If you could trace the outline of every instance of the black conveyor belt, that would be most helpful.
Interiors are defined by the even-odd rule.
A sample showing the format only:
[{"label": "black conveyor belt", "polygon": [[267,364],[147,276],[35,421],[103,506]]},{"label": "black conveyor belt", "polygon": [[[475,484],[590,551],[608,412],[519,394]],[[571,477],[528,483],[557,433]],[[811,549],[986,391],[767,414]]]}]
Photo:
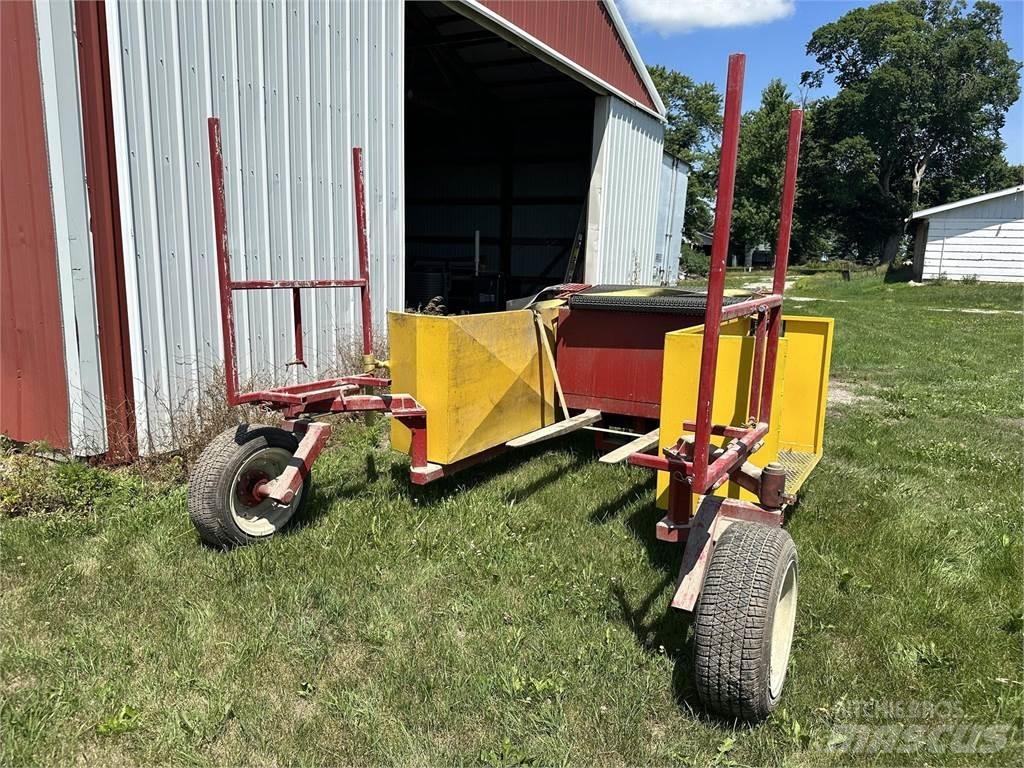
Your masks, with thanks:
[{"label": "black conveyor belt", "polygon": [[[574,309],[597,309],[630,312],[645,312],[678,314],[694,316],[704,316],[708,296],[704,293],[669,287],[652,287],[608,285],[592,286],[569,297],[569,306]],[[746,296],[725,296],[722,303],[727,306],[746,300]]]}]

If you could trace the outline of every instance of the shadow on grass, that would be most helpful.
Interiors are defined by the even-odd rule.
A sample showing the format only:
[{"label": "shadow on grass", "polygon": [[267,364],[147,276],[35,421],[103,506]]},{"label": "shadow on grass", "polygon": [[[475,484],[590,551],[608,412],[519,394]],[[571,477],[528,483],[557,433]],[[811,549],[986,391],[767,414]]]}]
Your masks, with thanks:
[{"label": "shadow on grass", "polygon": [[891,267],[886,270],[883,281],[888,284],[895,283],[907,283],[913,280],[913,267],[910,265],[902,265],[898,267]]},{"label": "shadow on grass", "polygon": [[504,494],[506,502],[514,499],[521,501],[567,474],[588,464],[594,459],[593,440],[587,435],[576,434],[562,439],[555,439],[529,447],[510,450],[422,486],[414,485],[409,481],[409,464],[403,461],[392,464],[390,468],[390,478],[396,493],[406,496],[413,504],[428,506],[456,492],[465,492],[503,475],[510,475],[529,462],[554,450],[571,454],[572,458],[569,464],[555,467],[520,487],[510,489]]},{"label": "shadow on grass", "polygon": [[[662,574],[658,583],[640,598],[630,598],[621,583],[615,583],[611,589],[623,622],[635,636],[638,645],[648,653],[665,655],[673,661],[672,689],[674,702],[683,714],[709,724],[727,726],[726,722],[707,714],[701,706],[693,678],[693,655],[692,616],[672,608],[668,603],[674,590],[683,552],[682,546],[659,541],[656,535],[656,525],[664,513],[652,501],[641,506],[622,521],[633,537],[644,549],[651,567]],[[650,476],[635,484],[613,501],[600,506],[591,513],[591,523],[604,524],[645,488],[653,491],[654,477]]]},{"label": "shadow on grass", "polygon": [[[621,520],[632,536],[645,550],[651,567],[662,574],[658,584],[643,597],[631,599],[621,584],[617,582],[612,589],[623,622],[635,636],[638,644],[648,653],[663,653],[674,662],[672,681],[673,698],[680,711],[700,721],[719,723],[701,710],[692,674],[693,645],[690,615],[672,609],[665,601],[665,594],[671,595],[682,556],[682,546],[661,542],[656,536],[656,524],[663,514],[652,501],[636,506],[645,491],[653,495],[656,480],[652,472],[627,485],[615,498],[597,505],[587,513],[591,524],[598,526],[618,518],[625,509],[633,510]],[[596,453],[592,438],[586,434],[576,434],[534,446],[505,453],[424,486],[413,486],[408,481],[408,463],[399,461],[390,466],[390,479],[396,492],[405,495],[415,504],[428,506],[455,493],[465,492],[502,475],[513,473],[531,461],[554,450],[570,453],[570,462],[551,468],[538,476],[503,492],[505,501],[525,499],[566,475],[592,462]]]},{"label": "shadow on grass", "polygon": [[673,698],[678,708],[683,712],[698,719],[712,721],[702,710],[693,677],[693,638],[691,630],[692,620],[691,616],[664,606],[660,603],[667,587],[674,586],[675,576],[671,573],[665,573],[657,586],[641,599],[635,602],[630,600],[621,584],[615,584],[612,590],[625,624],[633,632],[640,647],[650,654],[663,654],[673,661],[672,688]]}]

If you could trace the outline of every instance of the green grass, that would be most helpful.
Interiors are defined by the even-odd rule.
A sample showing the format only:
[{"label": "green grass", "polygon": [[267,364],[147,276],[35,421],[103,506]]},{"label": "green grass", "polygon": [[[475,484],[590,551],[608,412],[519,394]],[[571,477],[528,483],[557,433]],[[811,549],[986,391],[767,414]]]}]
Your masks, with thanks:
[{"label": "green grass", "polygon": [[[790,311],[836,317],[833,377],[845,397],[828,414],[825,455],[789,524],[801,557],[800,608],[791,670],[781,710],[759,728],[733,727],[700,714],[690,681],[688,621],[666,609],[681,552],[654,539],[653,481],[644,471],[596,464],[586,439],[569,440],[502,459],[424,490],[407,485],[404,459],[379,446],[379,434],[349,425],[316,465],[316,491],[303,523],[264,545],[222,554],[200,546],[185,513],[185,489],[180,483],[74,465],[32,475],[28,485],[9,474],[0,482],[7,513],[39,508],[47,497],[59,508],[0,520],[0,764],[501,764],[691,765],[970,764],[1016,764],[1021,757],[1022,665],[1022,315],[930,312],[955,307],[1021,310],[1021,286],[914,286],[859,275],[847,283],[832,275],[802,278],[790,293],[829,301],[791,302]],[[828,751],[834,726],[848,721],[844,701],[936,702],[971,723],[1011,725],[1011,745],[995,754],[850,755]]]}]

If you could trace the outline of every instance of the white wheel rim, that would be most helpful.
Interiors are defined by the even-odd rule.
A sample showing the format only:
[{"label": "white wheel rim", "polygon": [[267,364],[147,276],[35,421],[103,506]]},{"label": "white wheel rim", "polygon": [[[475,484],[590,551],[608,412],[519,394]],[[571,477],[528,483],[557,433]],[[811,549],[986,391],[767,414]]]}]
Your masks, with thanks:
[{"label": "white wheel rim", "polygon": [[797,573],[795,560],[790,560],[780,589],[776,604],[771,632],[771,649],[769,675],[769,690],[772,698],[778,698],[785,680],[791,648],[795,625],[797,597]]},{"label": "white wheel rim", "polygon": [[244,497],[252,484],[254,478],[274,479],[287,467],[292,457],[292,453],[285,449],[276,447],[268,447],[250,456],[237,471],[231,485],[229,505],[233,521],[244,534],[253,537],[265,537],[273,534],[286,524],[296,510],[304,492],[304,485],[299,488],[290,504],[282,505],[266,497],[257,503],[249,503]]}]

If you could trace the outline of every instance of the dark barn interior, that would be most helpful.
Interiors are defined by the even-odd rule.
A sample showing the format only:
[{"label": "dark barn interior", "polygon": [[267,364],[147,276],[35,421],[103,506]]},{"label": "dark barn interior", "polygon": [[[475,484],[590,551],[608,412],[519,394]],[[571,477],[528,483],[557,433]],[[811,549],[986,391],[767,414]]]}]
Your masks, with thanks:
[{"label": "dark barn interior", "polygon": [[449,312],[485,311],[503,308],[506,300],[530,295],[546,285],[563,282],[574,250],[574,275],[583,275],[585,207],[592,166],[594,94],[581,84],[441,3],[406,3],[406,83],[405,184],[406,206],[406,306],[414,309],[441,295]]}]

